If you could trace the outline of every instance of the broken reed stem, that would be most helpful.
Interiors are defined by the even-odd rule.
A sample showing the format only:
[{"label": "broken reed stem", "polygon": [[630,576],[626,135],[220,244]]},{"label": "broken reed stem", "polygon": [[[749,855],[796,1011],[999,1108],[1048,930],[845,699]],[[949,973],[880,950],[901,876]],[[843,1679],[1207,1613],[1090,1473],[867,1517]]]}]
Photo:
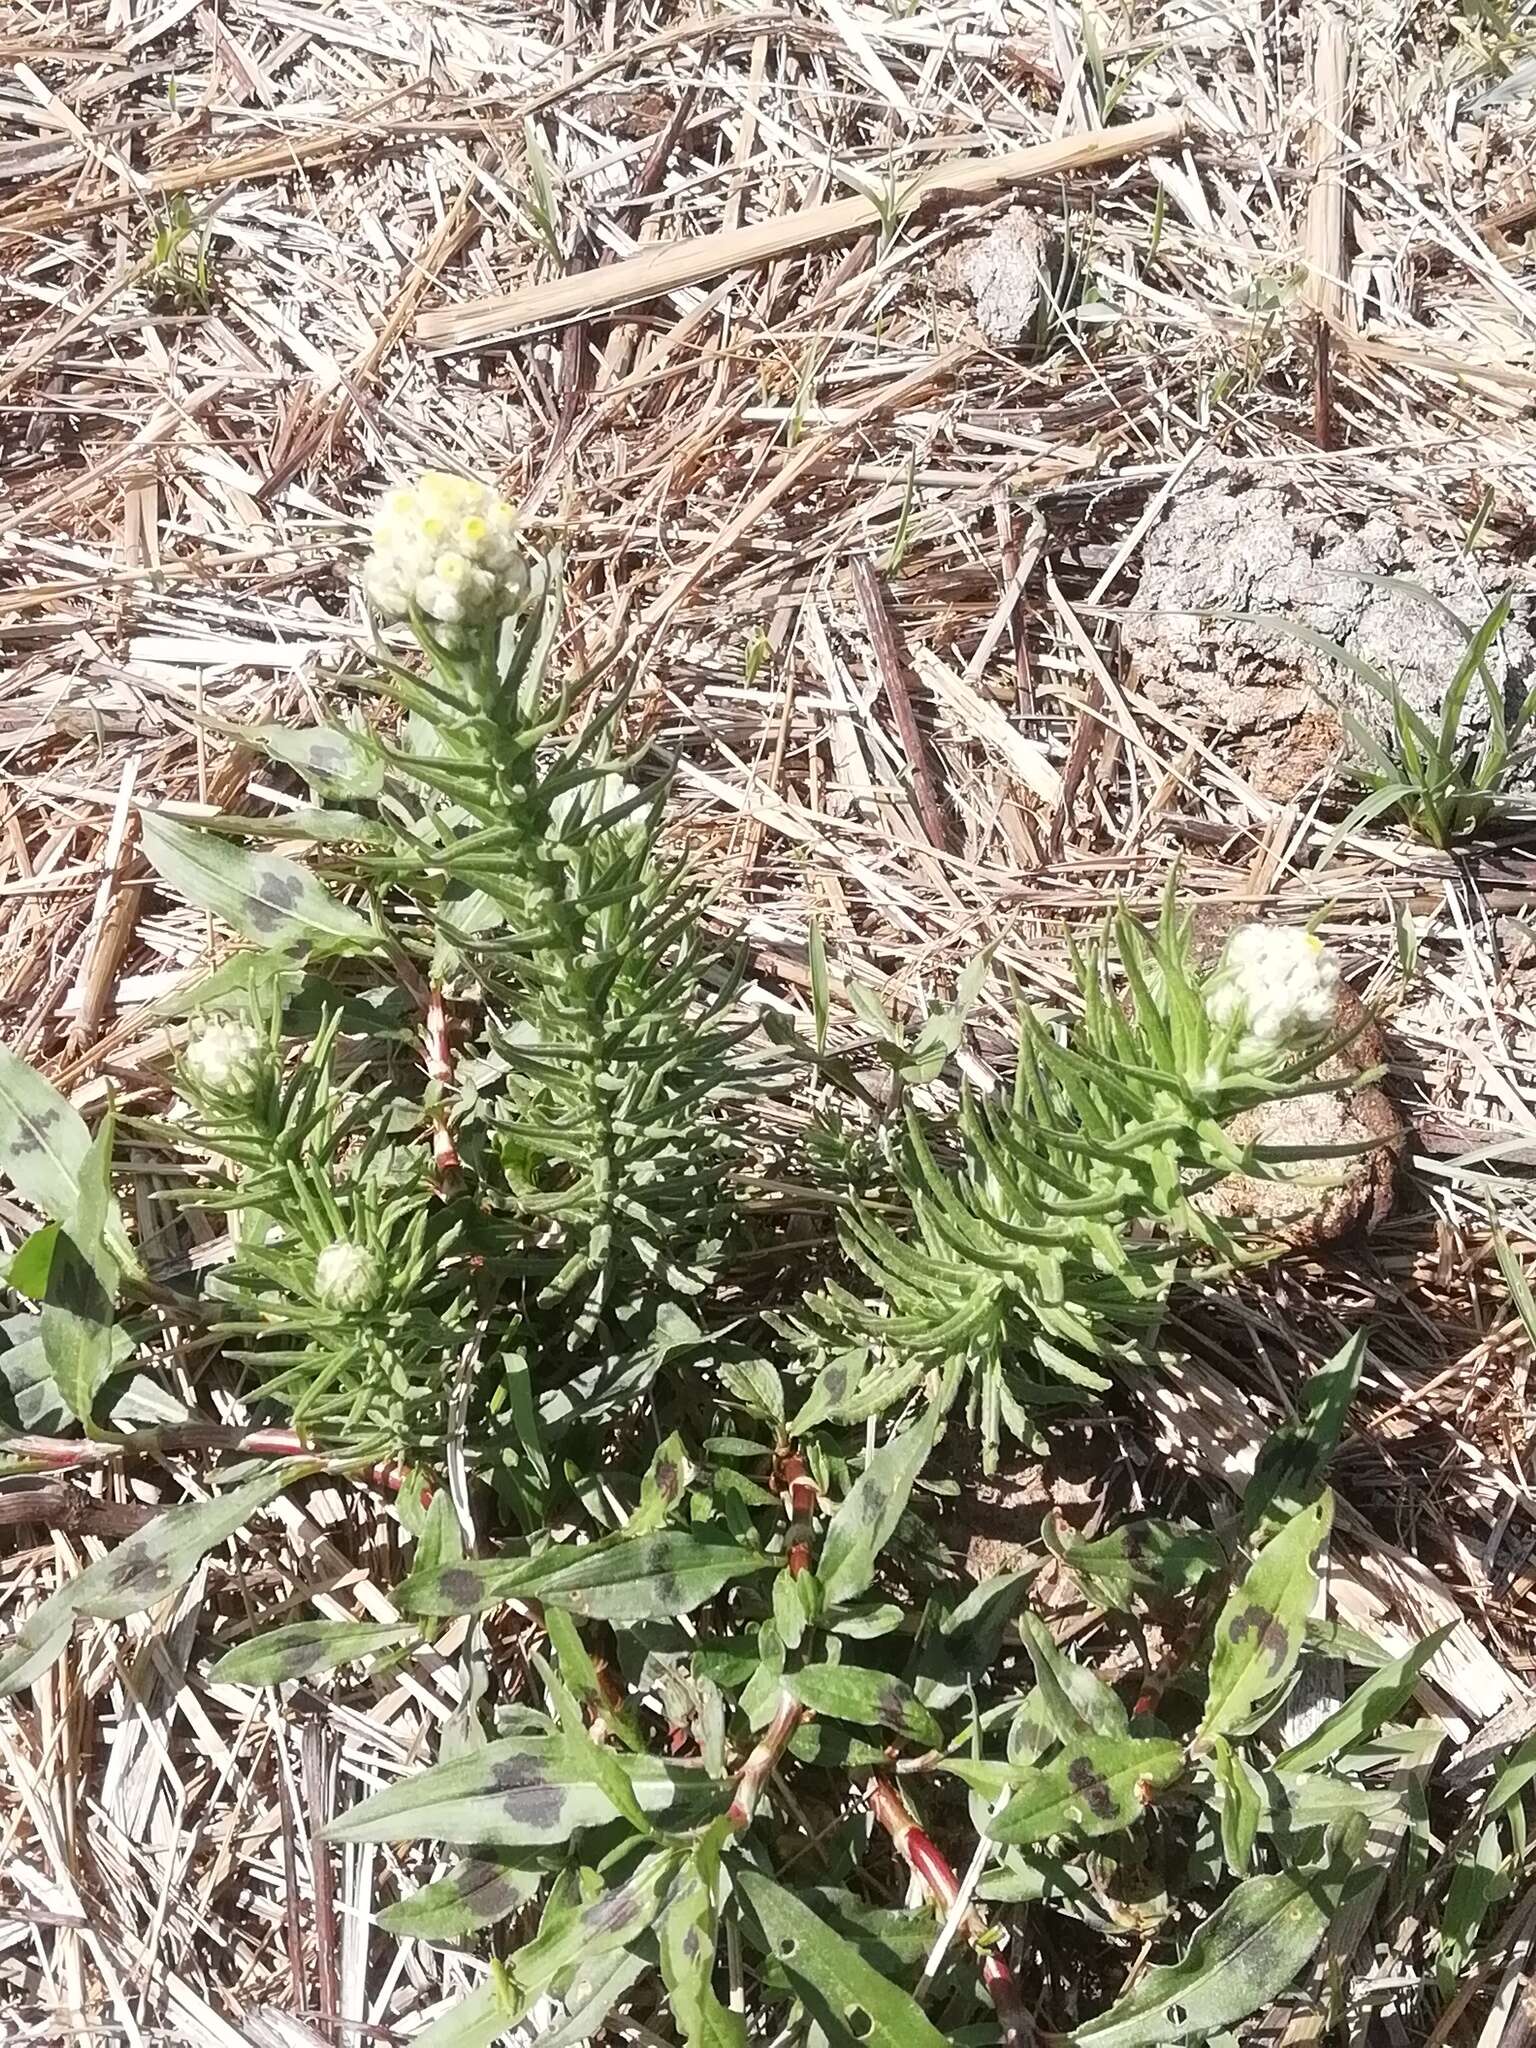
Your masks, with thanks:
[{"label": "broken reed stem", "polygon": [[[887,1834],[898,1854],[921,1883],[936,1911],[947,1917],[960,1897],[960,1884],[947,1859],[915,1820],[895,1784],[879,1775],[873,1777],[865,1793],[871,1815]],[[987,1986],[1007,2044],[1024,2043],[1032,2038],[1032,2025],[1024,2009],[1020,1989],[1004,1957],[989,1945],[992,1931],[978,1907],[967,1904],[959,1925],[978,1955],[983,1981]]]}]

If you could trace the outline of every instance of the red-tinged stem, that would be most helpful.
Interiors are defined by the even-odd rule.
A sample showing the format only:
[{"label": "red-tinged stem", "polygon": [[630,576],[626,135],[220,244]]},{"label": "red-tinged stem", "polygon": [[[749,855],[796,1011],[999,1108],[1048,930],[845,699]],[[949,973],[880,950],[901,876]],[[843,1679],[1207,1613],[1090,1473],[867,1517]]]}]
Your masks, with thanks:
[{"label": "red-tinged stem", "polygon": [[1156,1711],[1169,1684],[1189,1655],[1193,1640],[1190,1631],[1181,1631],[1169,1644],[1157,1666],[1147,1671],[1132,1710],[1133,1717],[1145,1717]]},{"label": "red-tinged stem", "polygon": [[[960,1885],[947,1859],[914,1819],[897,1787],[886,1778],[875,1776],[865,1794],[872,1815],[890,1838],[894,1847],[923,1886],[936,1910],[947,1917],[960,1897]],[[1004,2041],[1010,2045],[1030,2042],[1033,2032],[1017,1983],[1004,1957],[989,1944],[990,1927],[978,1907],[968,1904],[959,1923],[969,1942],[978,1949],[981,1972],[1004,2030]]]},{"label": "red-tinged stem", "polygon": [[[424,1061],[429,1078],[445,1092],[453,1085],[454,1071],[443,991],[435,985],[429,989],[426,1007]],[[447,1122],[446,1102],[440,1099],[432,1109],[434,1167],[443,1180],[460,1169],[461,1162]]]},{"label": "red-tinged stem", "polygon": [[[806,1710],[786,1691],[780,1693],[773,1719],[744,1766],[728,1816],[732,1828],[738,1832],[749,1826],[763,1793],[797,1727],[806,1717]],[[801,1454],[788,1445],[780,1445],[774,1457],[773,1484],[781,1496],[791,1529],[785,1568],[797,1577],[810,1569],[812,1561],[812,1517],[819,1494]]]},{"label": "red-tinged stem", "polygon": [[796,1729],[805,1715],[805,1709],[787,1693],[782,1693],[771,1723],[749,1757],[741,1773],[728,1817],[732,1830],[740,1832],[751,1823],[765,1788]]},{"label": "red-tinged stem", "polygon": [[[77,1469],[97,1466],[119,1458],[191,1452],[227,1452],[249,1456],[282,1457],[325,1457],[325,1453],[290,1429],[239,1430],[216,1425],[190,1424],[140,1432],[112,1441],[89,1439],[73,1440],[21,1435],[0,1438],[0,1458],[11,1458],[48,1469]],[[398,1492],[405,1479],[407,1468],[395,1461],[383,1461],[366,1468],[362,1475],[384,1490]],[[423,1505],[431,1499],[430,1488],[422,1488]]]},{"label": "red-tinged stem", "polygon": [[774,1480],[776,1488],[782,1495],[790,1524],[790,1536],[786,1559],[787,1568],[792,1576],[797,1576],[810,1569],[812,1558],[812,1517],[819,1497],[817,1488],[800,1453],[790,1447],[781,1447],[775,1457]]}]

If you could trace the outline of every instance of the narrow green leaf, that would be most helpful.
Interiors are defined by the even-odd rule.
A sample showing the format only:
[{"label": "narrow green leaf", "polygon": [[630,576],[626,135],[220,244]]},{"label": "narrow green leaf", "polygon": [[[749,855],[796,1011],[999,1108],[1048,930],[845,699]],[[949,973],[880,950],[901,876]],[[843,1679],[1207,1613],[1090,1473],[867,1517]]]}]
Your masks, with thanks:
[{"label": "narrow green leaf", "polygon": [[1135,1593],[1174,1596],[1191,1591],[1226,1561],[1220,1542],[1209,1532],[1154,1518],[1130,1521],[1093,1540],[1078,1540],[1055,1513],[1046,1516],[1040,1534],[1047,1549],[1073,1572],[1090,1598],[1111,1611],[1130,1612]]},{"label": "narrow green leaf", "polygon": [[895,1530],[910,1497],[915,1481],[932,1449],[940,1418],[940,1407],[935,1403],[920,1422],[888,1440],[870,1456],[863,1472],[834,1514],[823,1540],[818,1574],[827,1607],[857,1598],[873,1581],[877,1558]]},{"label": "narrow green leaf", "polygon": [[1338,1906],[1342,1883],[1319,1873],[1287,1873],[1250,1879],[1239,1885],[1199,1932],[1180,1961],[1148,1969],[1108,2011],[1078,2027],[1067,2039],[1073,2048],[1161,2048],[1191,2038],[1203,2039],[1248,2017],[1288,1987],[1316,1951]]},{"label": "narrow green leaf", "polygon": [[1046,1764],[1018,1768],[1016,1793],[987,1826],[988,1839],[1009,1844],[1028,1844],[1062,1836],[1083,1840],[1127,1827],[1139,1818],[1155,1794],[1173,1784],[1185,1771],[1185,1756],[1181,1745],[1169,1739],[1123,1737],[1092,1737],[1072,1743]]},{"label": "narrow green leaf", "polygon": [[812,1906],[751,1868],[742,1868],[734,1878],[761,1930],[766,1945],[833,2048],[946,2048],[945,2039],[906,1992],[870,1964],[853,1944],[831,1928]]},{"label": "narrow green leaf", "polygon": [[1274,1761],[1275,1771],[1304,1772],[1316,1768],[1374,1735],[1410,1699],[1424,1670],[1453,1632],[1456,1624],[1449,1622],[1401,1657],[1371,1673],[1337,1711]]},{"label": "narrow green leaf", "polygon": [[175,1591],[190,1575],[205,1552],[243,1526],[268,1500],[313,1468],[295,1460],[283,1470],[265,1473],[233,1493],[187,1507],[172,1509],[61,1588],[36,1610],[0,1656],[0,1697],[29,1685],[52,1664],[67,1642],[77,1613],[113,1620],[146,1608]]},{"label": "narrow green leaf", "polygon": [[1020,1617],[1020,1632],[1033,1664],[1038,1688],[1038,1703],[1051,1730],[1060,1740],[1073,1742],[1085,1732],[1107,1737],[1124,1737],[1128,1728],[1127,1710],[1117,1695],[1091,1672],[1062,1655],[1042,1620],[1030,1613]]},{"label": "narrow green leaf", "polygon": [[461,1863],[444,1876],[376,1912],[377,1924],[396,1937],[460,1945],[481,1929],[495,1925],[528,1903],[548,1877],[544,1870],[522,1867],[513,1858],[489,1853]]},{"label": "narrow green leaf", "polygon": [[535,1996],[574,1965],[586,1965],[614,1950],[628,1949],[656,1923],[678,1871],[682,1852],[669,1847],[647,1855],[631,1878],[568,1914],[559,1915],[511,1958],[510,1969],[515,1983],[526,1997]]},{"label": "narrow green leaf", "polygon": [[1213,1737],[1208,1761],[1219,1792],[1221,1841],[1224,1860],[1234,1877],[1243,1878],[1251,1860],[1254,1841],[1268,1805],[1262,1780],[1228,1742],[1224,1736]]},{"label": "narrow green leaf", "polygon": [[[438,1840],[466,1847],[520,1848],[564,1843],[585,1827],[604,1825],[618,1817],[616,1808],[582,1764],[572,1759],[563,1736],[512,1736],[409,1776],[351,1808],[330,1823],[327,1834],[336,1841]],[[718,1801],[718,1790],[704,1773],[644,1756],[617,1757],[644,1813],[698,1810]]]},{"label": "narrow green leaf", "polygon": [[595,1742],[582,1726],[563,1728],[564,1758],[575,1777],[595,1785],[614,1808],[642,1836],[652,1836],[656,1832],[636,1795],[636,1790],[618,1753]]},{"label": "narrow green leaf", "polygon": [[585,1546],[556,1545],[531,1558],[469,1560],[412,1578],[409,1588],[410,1611],[435,1615],[474,1614],[513,1598],[532,1597],[584,1617],[628,1624],[673,1618],[693,1611],[737,1578],[774,1568],[774,1559],[720,1539],[677,1528],[635,1538],[620,1537]]},{"label": "narrow green leaf", "polygon": [[38,1329],[49,1373],[72,1414],[82,1421],[90,1420],[96,1395],[115,1367],[114,1304],[100,1277],[101,1253],[94,1260],[68,1230],[60,1232],[50,1264]]},{"label": "narrow green leaf", "polygon": [[340,1621],[311,1621],[296,1623],[260,1634],[228,1650],[209,1671],[209,1682],[225,1684],[270,1685],[324,1673],[411,1640],[418,1632],[409,1624],[376,1624]]},{"label": "narrow green leaf", "polygon": [[941,1622],[939,1628],[924,1635],[918,1657],[917,1696],[929,1707],[939,1712],[964,1696],[970,1685],[981,1682],[996,1661],[1008,1628],[1026,1598],[1036,1573],[1029,1569],[995,1575],[977,1585]]},{"label": "narrow green leaf", "polygon": [[321,942],[373,949],[378,937],[367,921],[332,897],[306,868],[282,856],[255,851],[149,811],[143,815],[143,848],[157,874],[192,903],[259,944],[279,950]]},{"label": "narrow green leaf", "polygon": [[718,1859],[707,1852],[695,1855],[695,1866],[669,1901],[660,1926],[660,1957],[662,1973],[670,1998],[672,2018],[687,2048],[747,2048],[746,2017],[726,2008],[715,1993],[712,1980],[717,1936],[713,1868]]},{"label": "narrow green leaf", "polygon": [[884,1673],[859,1667],[822,1663],[809,1665],[785,1677],[784,1686],[801,1704],[819,1715],[893,1730],[930,1749],[944,1746],[943,1728],[906,1683]]},{"label": "narrow green leaf", "polygon": [[1314,1499],[1320,1489],[1330,1461],[1338,1445],[1366,1357],[1365,1333],[1356,1333],[1333,1358],[1310,1376],[1300,1391],[1295,1419],[1269,1435],[1242,1500],[1242,1519],[1245,1532],[1262,1538]]},{"label": "narrow green leaf", "polygon": [[1230,1595],[1216,1623],[1210,1666],[1207,1709],[1198,1734],[1201,1742],[1238,1728],[1277,1693],[1297,1664],[1317,1589],[1317,1563],[1331,1526],[1333,1501],[1327,1492],[1316,1503],[1294,1515],[1260,1551],[1244,1579]]},{"label": "narrow green leaf", "polygon": [[375,796],[384,786],[383,763],[356,734],[334,726],[287,727],[273,723],[239,729],[239,738],[256,743],[274,759],[293,767],[321,793],[351,799]]},{"label": "narrow green leaf", "polygon": [[24,1199],[53,1222],[68,1226],[74,1223],[79,1196],[79,1176],[91,1146],[90,1134],[80,1115],[50,1083],[7,1049],[0,1047],[0,1169]]}]

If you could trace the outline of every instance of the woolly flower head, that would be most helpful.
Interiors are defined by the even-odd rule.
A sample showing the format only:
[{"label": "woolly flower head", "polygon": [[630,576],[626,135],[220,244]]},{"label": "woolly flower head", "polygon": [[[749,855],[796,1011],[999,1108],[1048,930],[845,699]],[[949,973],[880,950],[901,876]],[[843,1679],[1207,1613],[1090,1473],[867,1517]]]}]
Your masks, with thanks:
[{"label": "woolly flower head", "polygon": [[243,1020],[217,1017],[209,1021],[191,1040],[183,1056],[183,1069],[189,1080],[204,1094],[239,1100],[250,1099],[261,1083],[267,1063],[267,1046],[259,1034]]},{"label": "woolly flower head", "polygon": [[393,489],[383,496],[372,526],[372,549],[362,572],[363,589],[380,616],[390,620],[408,619],[414,606],[447,644],[454,644],[467,633],[516,612],[526,600],[530,585],[529,568],[516,545],[516,517],[513,507],[485,485],[429,470],[412,486]]},{"label": "woolly flower head", "polygon": [[1207,1013],[1219,1028],[1237,1023],[1247,1039],[1266,1049],[1288,1045],[1326,1031],[1335,1022],[1341,983],[1338,959],[1312,934],[1293,928],[1251,923],[1235,932],[1228,941],[1220,965],[1206,992]]},{"label": "woolly flower head", "polygon": [[383,1272],[377,1257],[366,1247],[347,1240],[338,1240],[326,1246],[318,1256],[315,1269],[315,1297],[323,1306],[340,1311],[364,1311],[376,1305],[383,1290]]}]

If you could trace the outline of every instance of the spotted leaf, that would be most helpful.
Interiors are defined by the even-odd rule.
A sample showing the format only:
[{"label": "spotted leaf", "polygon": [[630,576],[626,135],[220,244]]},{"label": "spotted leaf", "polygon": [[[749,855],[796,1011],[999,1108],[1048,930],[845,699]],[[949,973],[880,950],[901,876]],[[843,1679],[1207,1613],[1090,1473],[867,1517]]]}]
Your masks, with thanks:
[{"label": "spotted leaf", "polygon": [[864,1470],[834,1514],[823,1540],[818,1574],[827,1606],[857,1598],[873,1580],[876,1561],[904,1512],[917,1477],[932,1449],[940,1414],[937,1403],[920,1423],[889,1439],[869,1457]]},{"label": "spotted leaf", "polygon": [[945,1733],[937,1720],[906,1683],[881,1672],[860,1667],[822,1663],[807,1666],[785,1678],[786,1689],[814,1714],[890,1729],[928,1748],[942,1747]]},{"label": "spotted leaf", "polygon": [[1332,1495],[1326,1492],[1317,1502],[1295,1514],[1263,1548],[1224,1606],[1216,1623],[1210,1663],[1207,1709],[1198,1735],[1201,1744],[1248,1724],[1256,1712],[1272,1701],[1297,1664],[1318,1587],[1317,1563],[1332,1522]]},{"label": "spotted leaf", "polygon": [[212,1668],[208,1676],[213,1683],[269,1685],[323,1673],[398,1646],[417,1635],[412,1625],[316,1621],[301,1622],[259,1634],[227,1651]]},{"label": "spotted leaf", "polygon": [[144,814],[144,849],[157,874],[188,900],[258,944],[280,950],[320,943],[330,950],[371,949],[377,936],[366,920],[336,900],[304,867],[282,856],[257,851],[153,813]]},{"label": "spotted leaf", "polygon": [[1006,1807],[990,1821],[986,1831],[990,1839],[1007,1844],[1030,1844],[1058,1837],[1085,1839],[1122,1829],[1138,1819],[1155,1794],[1173,1784],[1184,1773],[1185,1757],[1181,1745],[1168,1739],[1101,1738],[1074,1741],[1046,1764],[1019,1767],[1015,1774],[1015,1790]]}]

